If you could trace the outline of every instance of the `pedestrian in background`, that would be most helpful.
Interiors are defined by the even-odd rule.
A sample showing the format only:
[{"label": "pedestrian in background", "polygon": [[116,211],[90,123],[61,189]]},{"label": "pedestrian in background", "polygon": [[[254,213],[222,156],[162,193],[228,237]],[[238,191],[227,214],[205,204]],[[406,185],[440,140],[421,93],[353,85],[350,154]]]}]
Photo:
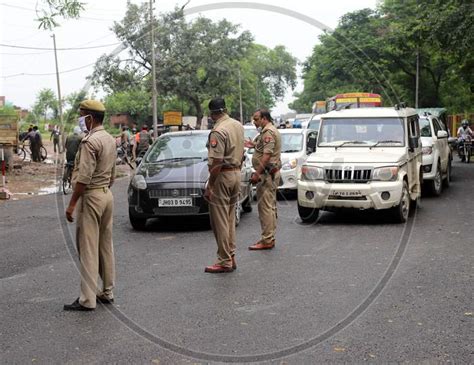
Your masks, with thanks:
[{"label": "pedestrian in background", "polygon": [[30,146],[32,154],[32,157],[33,161],[37,162],[41,162],[42,160],[40,150],[43,144],[42,143],[42,138],[37,126],[33,127],[32,135],[32,139],[30,139]]},{"label": "pedestrian in background", "polygon": [[228,116],[224,99],[218,98],[211,100],[209,104],[210,115],[214,123],[208,139],[208,158],[209,178],[206,190],[205,196],[209,203],[210,220],[217,244],[217,260],[215,264],[205,268],[205,272],[214,273],[230,272],[236,269],[235,251],[236,247],[235,226],[235,211],[240,189],[240,182],[241,176],[240,171],[244,153],[244,130],[242,124]]},{"label": "pedestrian in background", "polygon": [[51,133],[50,140],[51,142],[51,138],[53,140],[54,152],[54,153],[59,152],[57,153],[61,153],[60,142],[60,134],[61,134],[58,126],[56,125],[55,125]]},{"label": "pedestrian in background", "polygon": [[252,184],[257,184],[257,189],[258,209],[261,228],[261,237],[257,242],[249,247],[250,250],[263,250],[272,249],[275,245],[275,238],[277,219],[276,197],[277,189],[280,179],[280,172],[281,162],[280,158],[281,152],[281,137],[279,132],[273,123],[270,113],[267,109],[259,109],[253,114],[254,123],[257,128],[261,128],[260,134],[256,137],[254,142],[248,141],[244,142],[246,147],[255,149],[252,158],[252,164],[255,171],[251,177]]},{"label": "pedestrian in background", "polygon": [[75,126],[73,132],[71,135],[67,136],[65,143],[66,159],[67,163],[72,164],[73,164],[81,142],[82,141],[81,130],[79,126]]},{"label": "pedestrian in background", "polygon": [[[95,309],[97,301],[104,304],[111,304],[114,300],[113,291],[115,279],[115,269],[114,252],[112,238],[113,212],[113,198],[110,188],[113,184],[115,178],[116,146],[115,140],[103,127],[105,108],[101,102],[93,100],[86,100],[80,103],[80,114],[89,132],[82,140],[75,161],[73,176],[73,193],[66,212],[66,217],[69,222],[74,222],[73,214],[77,204],[78,206],[76,232],[76,242],[80,260],[81,284],[80,296],[71,305],[64,305],[64,310],[71,311],[89,311]],[[97,283],[99,274],[102,280],[102,286],[99,291]]]}]

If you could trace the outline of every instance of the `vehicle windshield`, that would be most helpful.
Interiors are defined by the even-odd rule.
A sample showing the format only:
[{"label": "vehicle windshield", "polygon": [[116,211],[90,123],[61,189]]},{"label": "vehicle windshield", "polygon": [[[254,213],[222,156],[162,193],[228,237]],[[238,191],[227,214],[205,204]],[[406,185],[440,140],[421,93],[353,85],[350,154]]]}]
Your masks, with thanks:
[{"label": "vehicle windshield", "polygon": [[421,118],[419,119],[420,129],[420,133],[421,137],[430,137],[432,136],[430,123],[429,119],[425,118]]},{"label": "vehicle windshield", "polygon": [[255,127],[253,128],[244,128],[244,133],[245,139],[248,139],[253,140],[258,133],[257,129]]},{"label": "vehicle windshield", "polygon": [[290,133],[281,133],[281,153],[283,153],[300,152],[303,148],[303,135],[299,133],[298,134]]},{"label": "vehicle windshield", "polygon": [[310,129],[318,131],[319,129],[320,123],[320,119],[315,119],[310,121],[307,128]]},{"label": "vehicle windshield", "polygon": [[208,138],[208,134],[175,135],[171,134],[161,136],[153,145],[146,157],[146,162],[149,163],[171,162],[176,161],[192,159],[198,159],[203,160],[207,158],[207,148],[206,146]]},{"label": "vehicle windshield", "polygon": [[386,146],[399,147],[405,145],[403,118],[388,117],[386,118],[340,118],[322,119],[321,124],[320,136],[318,146],[346,146],[367,147],[367,145],[375,145],[378,147],[388,147]]}]

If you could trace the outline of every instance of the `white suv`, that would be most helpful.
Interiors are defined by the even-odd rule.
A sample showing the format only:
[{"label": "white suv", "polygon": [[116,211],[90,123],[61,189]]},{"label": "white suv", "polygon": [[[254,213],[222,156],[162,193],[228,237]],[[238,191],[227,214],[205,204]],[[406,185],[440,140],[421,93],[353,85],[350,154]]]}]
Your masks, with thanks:
[{"label": "white suv", "polygon": [[442,193],[443,183],[448,188],[451,178],[451,169],[452,157],[451,150],[448,143],[448,132],[442,123],[435,117],[430,114],[426,113],[419,118],[423,158],[423,180],[434,196],[438,196]]},{"label": "white suv", "polygon": [[416,110],[404,107],[383,108],[376,107],[333,111],[322,115],[316,151],[309,156],[303,165],[298,183],[298,214],[304,222],[315,222],[320,210],[335,210],[343,208],[389,210],[398,222],[406,222],[411,206],[415,204],[421,195],[422,173],[422,160],[418,116]]}]

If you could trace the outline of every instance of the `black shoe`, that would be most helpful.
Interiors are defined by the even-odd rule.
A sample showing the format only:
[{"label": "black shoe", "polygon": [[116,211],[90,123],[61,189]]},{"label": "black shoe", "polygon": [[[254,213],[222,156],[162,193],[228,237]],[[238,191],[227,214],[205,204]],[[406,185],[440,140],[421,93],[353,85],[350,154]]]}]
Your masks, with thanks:
[{"label": "black shoe", "polygon": [[104,297],[96,296],[97,303],[98,301],[99,303],[108,305],[109,304],[113,304],[114,302],[114,298],[109,299]]},{"label": "black shoe", "polygon": [[79,298],[77,298],[72,304],[68,305],[69,304],[64,305],[63,309],[66,311],[92,311],[96,308],[89,308],[84,306],[79,303]]}]

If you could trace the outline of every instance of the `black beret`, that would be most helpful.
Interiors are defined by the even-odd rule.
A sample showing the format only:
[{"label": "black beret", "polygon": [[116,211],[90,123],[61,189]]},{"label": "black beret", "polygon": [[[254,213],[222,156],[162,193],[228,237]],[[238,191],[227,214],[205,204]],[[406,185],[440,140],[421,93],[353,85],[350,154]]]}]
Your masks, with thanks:
[{"label": "black beret", "polygon": [[223,111],[226,107],[225,100],[222,98],[215,98],[210,101],[208,106],[211,113],[214,112],[223,112]]}]

